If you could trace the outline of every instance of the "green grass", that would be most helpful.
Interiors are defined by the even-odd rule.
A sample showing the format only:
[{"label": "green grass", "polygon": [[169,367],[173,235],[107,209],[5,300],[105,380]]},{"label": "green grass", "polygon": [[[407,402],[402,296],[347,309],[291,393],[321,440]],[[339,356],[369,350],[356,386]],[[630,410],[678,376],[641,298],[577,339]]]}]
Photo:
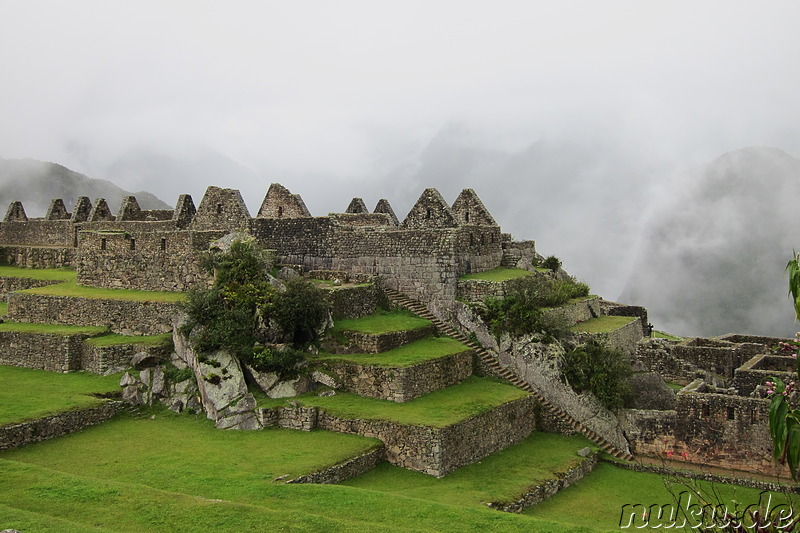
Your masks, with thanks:
[{"label": "green grass", "polygon": [[111,333],[104,335],[95,337],[86,340],[87,343],[99,347],[119,345],[134,344],[150,346],[160,346],[170,343],[172,339],[172,333],[166,333],[158,335],[139,336],[135,335],[131,336]]},{"label": "green grass", "polygon": [[109,330],[103,326],[78,326],[55,324],[44,324],[17,322],[2,322],[0,325],[0,332],[14,332],[33,333],[57,335],[80,335],[95,336],[105,333]]},{"label": "green grass", "polygon": [[[669,479],[656,474],[629,471],[601,462],[592,474],[548,500],[526,510],[524,514],[546,520],[557,520],[574,527],[586,527],[593,531],[618,531],[623,505],[641,504],[647,507],[654,504],[665,505],[674,501],[664,482]],[[731,499],[748,504],[758,502],[760,490],[730,485],[713,485],[709,483],[700,483],[701,493],[710,494],[718,490],[723,500],[732,508]],[[678,494],[686,487],[673,486],[674,491]],[[642,526],[641,521],[637,521],[629,530],[636,530],[636,525]],[[626,514],[625,524],[628,519]]]},{"label": "green grass", "polygon": [[532,487],[554,477],[554,472],[562,472],[579,464],[582,458],[577,455],[578,450],[587,446],[595,447],[593,443],[581,437],[535,432],[525,440],[502,451],[485,458],[478,462],[460,469],[440,479],[385,463],[374,470],[344,483],[344,485],[465,507],[482,507],[491,502],[509,503],[518,499]]},{"label": "green grass", "polygon": [[686,338],[667,333],[662,331],[654,330],[652,336],[654,338],[658,338],[677,341],[682,341]]},{"label": "green grass", "polygon": [[635,317],[613,316],[601,316],[599,317],[590,319],[571,327],[570,330],[574,332],[595,333],[606,333],[614,331],[623,327],[639,319]]},{"label": "green grass", "polygon": [[346,355],[330,354],[322,354],[314,360],[339,360],[353,362],[365,365],[400,367],[405,367],[469,350],[467,346],[454,339],[447,337],[432,337],[427,337],[388,351],[376,354],[350,354]]},{"label": "green grass", "polygon": [[331,397],[305,396],[296,398],[301,404],[318,406],[340,417],[379,420],[388,420],[403,424],[444,427],[458,422],[502,404],[527,396],[525,391],[497,381],[472,376],[460,384],[428,394],[409,402],[401,403],[357,396],[349,393],[339,393]]},{"label": "green grass", "polygon": [[135,419],[124,416],[72,435],[0,453],[0,479],[4,479],[4,490],[0,492],[0,512],[4,527],[14,527],[24,531],[248,531],[419,532],[432,531],[475,532],[570,532],[559,525],[476,507],[466,508],[369,490],[329,485],[285,485],[274,479],[287,474],[290,478],[354,456],[372,447],[376,441],[362,437],[319,431],[264,430],[259,432],[214,430],[212,423],[202,417],[178,416],[156,411],[155,418]]},{"label": "green grass", "polygon": [[0,316],[6,316],[8,313],[8,303],[4,301],[0,303]]},{"label": "green grass", "polygon": [[511,269],[500,267],[496,268],[488,271],[468,274],[460,277],[459,281],[470,280],[480,280],[496,282],[501,282],[528,276],[535,274],[533,272],[521,269]]},{"label": "green grass", "polygon": [[345,331],[352,331],[370,334],[376,334],[418,329],[429,326],[432,324],[429,320],[419,317],[407,311],[401,310],[392,311],[380,310],[373,314],[358,318],[345,319],[337,320],[334,325],[331,331],[334,333]]},{"label": "green grass", "polygon": [[665,382],[667,386],[671,389],[675,391],[678,391],[680,390],[685,386],[680,384],[672,382]]},{"label": "green grass", "polygon": [[0,365],[0,425],[38,418],[58,412],[82,408],[92,407],[102,404],[104,400],[91,396],[92,393],[105,393],[118,391],[120,375],[101,376],[82,372],[64,374],[39,370]]},{"label": "green grass", "polygon": [[0,277],[17,278],[23,278],[40,280],[63,281],[72,281],[76,280],[77,275],[76,271],[69,269],[32,269],[8,266],[0,266]]},{"label": "green grass", "polygon": [[19,292],[51,296],[76,297],[94,299],[125,300],[143,302],[158,302],[177,303],[185,300],[185,293],[176,292],[148,291],[125,289],[114,289],[91,287],[79,285],[73,280],[64,283],[43,287],[28,289]]}]

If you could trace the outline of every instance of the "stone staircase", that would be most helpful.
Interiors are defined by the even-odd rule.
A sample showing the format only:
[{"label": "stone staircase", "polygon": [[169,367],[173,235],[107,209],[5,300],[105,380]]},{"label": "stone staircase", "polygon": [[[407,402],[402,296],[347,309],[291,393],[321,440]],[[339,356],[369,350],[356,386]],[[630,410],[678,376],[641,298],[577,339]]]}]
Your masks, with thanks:
[{"label": "stone staircase", "polygon": [[384,288],[384,292],[393,303],[431,321],[436,326],[440,333],[456,339],[470,347],[487,367],[491,369],[499,376],[516,386],[528,392],[557,419],[575,430],[600,446],[603,451],[623,460],[633,460],[633,455],[626,451],[619,449],[602,436],[593,431],[545,398],[542,394],[529,384],[499,362],[496,356],[478,344],[469,340],[465,335],[431,313],[424,304],[390,288]]}]

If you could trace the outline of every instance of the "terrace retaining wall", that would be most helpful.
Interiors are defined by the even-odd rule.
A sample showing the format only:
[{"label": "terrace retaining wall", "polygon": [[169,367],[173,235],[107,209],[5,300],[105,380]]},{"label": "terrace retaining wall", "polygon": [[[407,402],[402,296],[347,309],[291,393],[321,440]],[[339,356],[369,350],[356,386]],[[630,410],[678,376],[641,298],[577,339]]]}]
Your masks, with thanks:
[{"label": "terrace retaining wall", "polygon": [[340,360],[327,360],[323,362],[327,372],[345,389],[358,395],[398,402],[407,402],[434,391],[446,388],[461,382],[472,374],[473,353],[470,349],[462,352],[404,367],[379,366]]},{"label": "terrace retaining wall", "polygon": [[48,247],[26,246],[2,246],[0,249],[0,260],[5,264],[12,266],[31,268],[54,268],[73,267],[76,263],[77,250],[73,247]]},{"label": "terrace retaining wall", "polygon": [[88,326],[108,326],[113,332],[128,335],[151,335],[164,333],[172,330],[173,317],[180,312],[180,304],[172,302],[142,302],[126,300],[113,300],[41,295],[24,293],[9,293],[8,298],[8,316],[17,321],[25,322]]},{"label": "terrace retaining wall", "polygon": [[97,407],[64,412],[34,420],[0,426],[0,450],[10,449],[61,436],[107,421],[125,408],[124,402],[118,401],[109,401]]},{"label": "terrace retaining wall", "polygon": [[85,335],[63,335],[5,331],[0,333],[0,364],[59,372],[67,372],[81,369],[81,364]]},{"label": "terrace retaining wall", "polygon": [[385,459],[386,451],[384,446],[380,445],[369,451],[357,457],[345,461],[325,469],[295,478],[286,483],[336,484],[358,476],[370,471]]}]

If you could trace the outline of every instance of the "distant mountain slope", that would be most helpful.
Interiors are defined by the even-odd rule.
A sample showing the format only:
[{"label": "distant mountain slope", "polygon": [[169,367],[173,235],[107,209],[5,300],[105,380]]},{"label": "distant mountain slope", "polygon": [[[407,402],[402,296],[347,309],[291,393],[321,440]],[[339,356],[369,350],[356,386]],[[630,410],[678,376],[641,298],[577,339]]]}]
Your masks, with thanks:
[{"label": "distant mountain slope", "polygon": [[105,198],[113,212],[116,213],[123,197],[131,194],[135,195],[142,209],[168,209],[172,207],[162,201],[152,194],[147,192],[131,193],[120,188],[107,180],[93,179],[57,164],[29,159],[0,159],[0,218],[4,215],[9,204],[17,200],[22,201],[28,217],[43,216],[53,198],[62,198],[70,211],[77,196],[87,196],[93,201],[99,197]]},{"label": "distant mountain slope", "polygon": [[794,249],[800,249],[800,233],[797,222],[798,202],[800,195],[800,160],[774,148],[752,147],[728,153],[707,165],[686,175],[686,183],[673,185],[667,188],[675,197],[661,206],[645,227],[642,242],[633,270],[620,301],[647,306],[652,322],[659,328],[686,335],[713,335],[736,332],[784,336],[793,336],[797,328],[787,294],[788,283],[783,270]]}]

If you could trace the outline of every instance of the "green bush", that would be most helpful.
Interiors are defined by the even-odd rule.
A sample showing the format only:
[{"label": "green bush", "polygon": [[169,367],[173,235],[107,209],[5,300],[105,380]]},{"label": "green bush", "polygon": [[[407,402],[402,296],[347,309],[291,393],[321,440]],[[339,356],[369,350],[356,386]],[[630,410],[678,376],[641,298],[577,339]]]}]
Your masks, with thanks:
[{"label": "green bush", "polygon": [[589,340],[588,342],[569,351],[564,357],[562,367],[562,374],[566,380],[576,392],[591,391],[607,409],[617,409],[630,404],[633,399],[633,392],[629,381],[632,371],[629,363],[625,355],[618,351],[608,348],[596,340]]},{"label": "green bush", "polygon": [[566,331],[564,320],[550,313],[544,313],[543,308],[555,307],[563,304],[574,298],[588,295],[589,287],[584,283],[578,283],[573,279],[555,280],[539,275],[520,278],[511,282],[505,298],[490,298],[485,301],[484,319],[488,322],[491,330],[496,334],[506,332],[514,336],[544,332],[550,337],[562,337]]},{"label": "green bush", "polygon": [[285,292],[279,294],[275,300],[270,315],[281,327],[284,331],[291,335],[294,343],[298,345],[316,340],[317,336],[317,331],[328,317],[329,309],[324,293],[308,281],[298,279],[287,282]]},{"label": "green bush", "polygon": [[268,347],[264,347],[253,351],[251,356],[247,358],[247,362],[254,368],[259,371],[266,372],[273,372],[285,376],[294,373],[298,365],[302,363],[305,359],[305,354],[301,351],[286,347],[279,349],[272,349]]},{"label": "green bush", "polygon": [[555,256],[551,255],[544,259],[542,263],[542,266],[554,272],[560,268],[562,264],[561,260]]}]

